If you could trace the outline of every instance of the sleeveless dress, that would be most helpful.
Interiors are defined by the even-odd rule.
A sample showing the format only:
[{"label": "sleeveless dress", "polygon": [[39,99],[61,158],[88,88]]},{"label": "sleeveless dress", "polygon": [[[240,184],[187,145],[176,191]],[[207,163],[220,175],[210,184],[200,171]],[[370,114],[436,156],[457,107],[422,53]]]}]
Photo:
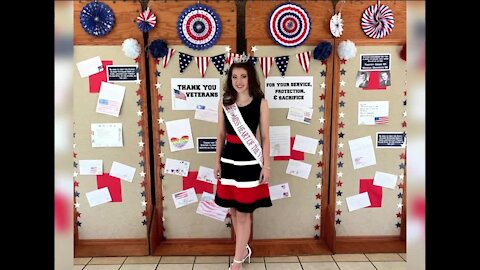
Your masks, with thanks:
[{"label": "sleeveless dress", "polygon": [[[262,169],[256,159],[243,144],[230,123],[224,111],[223,111],[226,129],[226,143],[224,146],[221,158],[221,179],[218,181],[215,199],[215,203],[220,206],[228,208],[230,207],[235,208],[241,212],[252,213],[256,208],[272,206],[268,184],[259,184],[259,178]],[[241,115],[253,134],[255,134],[260,120],[260,112],[261,98],[253,98],[250,104],[239,108]]]}]

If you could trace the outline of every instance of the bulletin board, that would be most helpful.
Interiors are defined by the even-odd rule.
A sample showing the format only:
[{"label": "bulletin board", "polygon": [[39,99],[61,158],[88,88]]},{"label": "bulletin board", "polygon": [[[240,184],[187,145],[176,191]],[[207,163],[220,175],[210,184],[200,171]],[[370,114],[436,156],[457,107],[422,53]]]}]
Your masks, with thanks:
[{"label": "bulletin board", "polygon": [[[118,82],[111,83],[116,91],[124,86],[124,95],[120,101],[104,97],[100,98],[100,93],[104,91],[102,84],[107,82],[106,73],[101,72],[81,78],[77,66],[74,67],[73,88],[74,108],[73,160],[75,203],[75,256],[101,256],[148,255],[148,247],[147,234],[151,209],[150,177],[148,127],[146,99],[146,75],[143,68],[144,62],[144,54],[143,50],[137,59],[128,58],[122,50],[122,42],[128,38],[135,38],[140,44],[140,48],[144,47],[142,33],[137,30],[134,20],[142,10],[139,2],[108,1],[104,2],[113,10],[116,22],[111,32],[101,37],[89,36],[80,25],[80,11],[90,1],[77,1],[74,5],[74,64],[95,57],[100,57],[105,72],[108,64],[127,66],[132,66],[136,69],[138,78],[135,82]],[[95,196],[95,192],[106,187],[110,198],[105,199],[105,192],[96,198],[108,200],[94,206],[94,198],[87,199],[87,194]],[[119,101],[121,105],[118,117],[103,113],[107,111],[114,112]],[[101,164],[89,165],[89,160],[100,160]],[[121,165],[129,166],[128,173],[124,175]],[[106,109],[97,112],[97,107]],[[114,162],[119,162],[112,171]],[[119,123],[122,129],[118,132]],[[116,170],[120,163],[120,171]],[[111,176],[113,172],[117,177]]]},{"label": "bulletin board", "polygon": [[[334,9],[332,3],[328,1],[296,1],[291,3],[299,5],[308,13],[311,23],[311,29],[308,37],[301,46],[288,48],[277,45],[268,30],[268,22],[271,12],[285,1],[267,1],[259,2],[247,1],[246,6],[246,27],[247,49],[256,48],[255,57],[270,57],[289,56],[288,67],[285,75],[291,82],[295,81],[295,76],[313,76],[313,83],[312,106],[313,112],[310,125],[287,119],[289,108],[273,108],[270,104],[270,126],[290,126],[290,137],[300,135],[314,139],[318,142],[314,153],[303,153],[304,160],[298,160],[312,166],[307,179],[300,178],[287,173],[289,160],[276,160],[272,158],[270,163],[272,168],[270,186],[286,183],[290,186],[291,197],[273,201],[273,206],[267,209],[259,209],[254,212],[252,237],[254,246],[258,252],[266,255],[281,254],[289,254],[293,248],[296,253],[315,254],[325,254],[330,252],[327,246],[327,230],[333,232],[332,226],[328,224],[326,212],[328,201],[328,185],[329,173],[328,168],[330,137],[330,127],[329,122],[330,116],[333,73],[333,53],[324,61],[314,59],[313,51],[320,42],[328,42],[333,46],[333,39],[329,31],[329,21]],[[306,52],[311,51],[309,73],[305,71],[297,58],[297,54]],[[268,76],[282,76],[274,61]],[[265,77],[260,75],[261,85],[265,87]],[[262,69],[258,66],[258,72],[262,75]]]},{"label": "bulletin board", "polygon": [[[199,202],[194,203],[182,207],[176,208],[172,195],[183,190],[193,183],[201,184],[193,174],[198,172],[200,166],[213,169],[215,162],[215,152],[209,153],[197,153],[198,138],[209,138],[216,141],[217,129],[217,123],[195,119],[195,109],[183,110],[176,110],[173,105],[175,98],[172,87],[172,80],[183,79],[201,84],[205,81],[214,80],[219,88],[217,98],[209,98],[210,102],[215,99],[214,108],[207,104],[207,108],[217,110],[218,100],[222,95],[225,75],[221,75],[210,57],[226,55],[226,47],[230,47],[230,52],[236,53],[237,19],[236,1],[159,1],[149,3],[150,8],[161,18],[156,28],[149,32],[149,41],[162,40],[168,44],[168,48],[175,50],[164,68],[164,58],[155,59],[150,56],[150,82],[152,106],[152,114],[154,119],[153,132],[155,159],[155,183],[156,201],[152,229],[150,236],[152,254],[156,255],[183,254],[229,254],[233,252],[234,244],[230,218],[220,221],[196,213]],[[177,30],[177,24],[179,16],[186,8],[198,4],[206,5],[216,12],[221,22],[221,35],[217,41],[212,47],[202,50],[194,50],[184,45],[178,35]],[[182,119],[187,120],[192,134],[194,148],[172,152],[169,139],[175,136],[175,128],[167,129],[168,122]],[[167,159],[189,161],[189,179],[182,176],[165,173],[167,167]],[[200,70],[194,58],[199,56],[210,58],[208,66],[202,77]],[[187,67],[181,73],[179,63],[180,53],[189,55],[193,58]],[[215,187],[207,183],[203,183],[209,193],[215,194]],[[200,201],[203,192],[197,192],[196,197]],[[208,242],[208,248],[204,247]]]}]

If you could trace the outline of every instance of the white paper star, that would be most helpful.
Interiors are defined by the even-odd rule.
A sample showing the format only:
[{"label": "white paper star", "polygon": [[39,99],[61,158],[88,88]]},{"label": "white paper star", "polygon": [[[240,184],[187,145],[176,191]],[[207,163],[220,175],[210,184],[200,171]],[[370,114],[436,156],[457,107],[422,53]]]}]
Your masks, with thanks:
[{"label": "white paper star", "polygon": [[163,124],[164,123],[164,119],[163,118],[159,118],[158,121],[159,124]]},{"label": "white paper star", "polygon": [[159,152],[159,155],[162,159],[164,157],[164,153],[162,151],[160,154]]},{"label": "white paper star", "polygon": [[139,147],[144,147],[144,143],[145,142],[142,141],[138,142]]},{"label": "white paper star", "polygon": [[138,79],[134,82],[139,85],[141,82],[141,81],[142,80]]},{"label": "white paper star", "polygon": [[404,179],[404,175],[402,173],[400,176],[399,174],[399,179],[403,180]]},{"label": "white paper star", "polygon": [[73,177],[77,177],[78,175],[78,174],[75,170],[73,173]]},{"label": "white paper star", "polygon": [[340,85],[343,86],[345,86],[346,82],[342,80],[341,82],[340,80]]},{"label": "white paper star", "polygon": [[146,206],[147,204],[147,202],[145,201],[143,201],[141,202],[143,206]]},{"label": "white paper star", "polygon": [[341,204],[342,206],[342,200],[341,202],[340,200],[335,203],[340,206]]},{"label": "white paper star", "polygon": [[397,206],[397,208],[402,208],[403,206],[403,204],[402,203],[398,203]]},{"label": "white paper star", "polygon": [[320,123],[324,123],[325,119],[322,117],[319,119]]},{"label": "white paper star", "polygon": [[255,53],[258,49],[257,50],[256,46],[252,46],[251,49],[251,51]]},{"label": "white paper star", "polygon": [[79,208],[80,204],[78,203],[76,203],[74,204],[75,208]]},{"label": "white paper star", "polygon": [[323,150],[321,150],[318,152],[321,157],[323,154]]},{"label": "white paper star", "polygon": [[343,173],[341,171],[337,173],[337,174],[339,178],[342,177],[343,177]]},{"label": "white paper star", "polygon": [[162,217],[162,221],[165,222],[165,217]]},{"label": "white paper star", "polygon": [[230,46],[226,46],[225,49],[226,52],[230,52],[231,49]]},{"label": "white paper star", "polygon": [[340,112],[339,115],[340,118],[344,118],[344,112]]},{"label": "white paper star", "polygon": [[137,110],[137,116],[142,116],[143,114],[143,112],[139,110],[138,112]]},{"label": "white paper star", "polygon": [[342,143],[340,143],[338,144],[339,148],[343,148],[344,144]]},{"label": "white paper star", "polygon": [[315,217],[315,219],[319,220],[320,219],[320,215],[318,214],[316,214]]},{"label": "white paper star", "polygon": [[160,89],[161,85],[161,83],[156,83],[155,85],[156,89]]},{"label": "white paper star", "polygon": [[403,148],[407,147],[406,146],[406,142],[403,142],[401,146]]},{"label": "white paper star", "polygon": [[73,148],[77,147],[76,146],[75,142],[73,145]]},{"label": "white paper star", "polygon": [[321,189],[321,183],[319,183],[316,185],[317,189]]},{"label": "white paper star", "polygon": [[139,173],[141,177],[145,177],[146,173],[143,171]]},{"label": "white paper star", "polygon": [[326,85],[323,81],[320,85],[323,90],[326,86]]},{"label": "white paper star", "polygon": [[406,117],[407,115],[407,111],[404,111],[403,113],[403,117]]}]

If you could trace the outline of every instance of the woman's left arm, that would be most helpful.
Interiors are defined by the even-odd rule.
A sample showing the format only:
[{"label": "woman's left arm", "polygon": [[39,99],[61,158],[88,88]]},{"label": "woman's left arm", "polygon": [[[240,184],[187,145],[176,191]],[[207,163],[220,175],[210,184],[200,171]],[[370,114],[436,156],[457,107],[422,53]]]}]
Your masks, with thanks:
[{"label": "woman's left arm", "polygon": [[268,183],[270,176],[270,150],[269,127],[269,108],[266,99],[262,99],[261,103],[260,114],[260,126],[261,142],[264,162],[260,177],[260,183]]}]

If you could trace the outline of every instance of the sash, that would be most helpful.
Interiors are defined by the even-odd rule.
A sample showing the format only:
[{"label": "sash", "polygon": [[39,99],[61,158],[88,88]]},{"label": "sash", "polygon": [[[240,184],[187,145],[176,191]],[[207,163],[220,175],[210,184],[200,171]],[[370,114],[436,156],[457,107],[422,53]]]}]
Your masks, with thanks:
[{"label": "sash", "polygon": [[248,126],[245,122],[236,104],[234,104],[227,106],[222,105],[223,108],[231,125],[244,145],[255,158],[259,163],[262,168],[263,166],[263,156],[262,149],[259,143]]}]

